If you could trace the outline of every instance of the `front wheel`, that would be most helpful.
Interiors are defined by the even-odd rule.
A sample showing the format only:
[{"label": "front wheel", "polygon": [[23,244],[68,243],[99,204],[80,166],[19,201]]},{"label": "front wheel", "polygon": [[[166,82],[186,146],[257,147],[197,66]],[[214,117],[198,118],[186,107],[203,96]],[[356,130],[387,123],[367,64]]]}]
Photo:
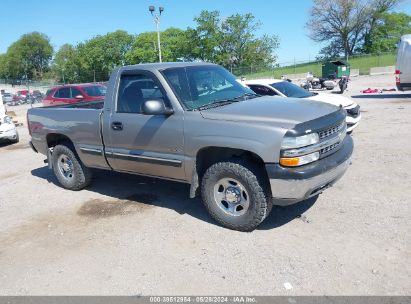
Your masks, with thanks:
[{"label": "front wheel", "polygon": [[62,186],[67,189],[72,190],[80,190],[84,188],[90,184],[92,176],[90,169],[84,166],[74,151],[74,148],[71,148],[67,145],[58,145],[54,147],[52,155],[52,160],[53,170],[56,177]]},{"label": "front wheel", "polygon": [[18,143],[19,141],[19,135],[16,130],[16,138],[12,140],[12,143]]},{"label": "front wheel", "polygon": [[203,177],[201,186],[203,202],[210,214],[217,222],[226,227],[234,230],[243,231],[252,231],[267,217],[272,208],[272,201],[270,192],[268,189],[268,183],[263,176],[262,171],[246,163],[238,162],[234,161],[220,162],[215,164],[208,168]]}]

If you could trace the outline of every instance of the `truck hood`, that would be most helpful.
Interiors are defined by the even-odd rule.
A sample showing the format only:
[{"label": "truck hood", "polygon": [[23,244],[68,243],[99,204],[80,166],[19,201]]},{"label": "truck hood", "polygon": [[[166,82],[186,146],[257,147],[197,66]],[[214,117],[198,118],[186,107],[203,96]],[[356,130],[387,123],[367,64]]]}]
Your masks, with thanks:
[{"label": "truck hood", "polygon": [[206,119],[233,121],[257,123],[272,123],[285,128],[289,128],[297,124],[315,119],[329,114],[338,110],[338,108],[329,104],[321,102],[308,102],[301,99],[263,96],[261,97],[233,103],[228,105],[222,106],[201,111],[201,115]]},{"label": "truck hood", "polygon": [[349,106],[353,104],[353,102],[350,98],[337,94],[332,94],[334,93],[329,94],[323,93],[318,93],[318,94],[307,98],[307,99],[312,100],[318,101],[335,105],[336,106],[341,106],[345,107]]}]

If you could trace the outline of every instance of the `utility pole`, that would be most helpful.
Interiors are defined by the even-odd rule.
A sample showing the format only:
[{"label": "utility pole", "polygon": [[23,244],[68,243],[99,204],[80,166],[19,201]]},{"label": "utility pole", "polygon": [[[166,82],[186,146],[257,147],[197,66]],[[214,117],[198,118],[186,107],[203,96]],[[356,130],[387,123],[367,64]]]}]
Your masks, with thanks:
[{"label": "utility pole", "polygon": [[160,6],[159,9],[159,14],[155,13],[155,6],[149,6],[149,11],[153,17],[154,19],[155,25],[156,23],[157,37],[158,51],[159,61],[161,64],[162,60],[161,48],[160,37],[160,28],[161,14],[163,13],[164,9],[164,7]]}]

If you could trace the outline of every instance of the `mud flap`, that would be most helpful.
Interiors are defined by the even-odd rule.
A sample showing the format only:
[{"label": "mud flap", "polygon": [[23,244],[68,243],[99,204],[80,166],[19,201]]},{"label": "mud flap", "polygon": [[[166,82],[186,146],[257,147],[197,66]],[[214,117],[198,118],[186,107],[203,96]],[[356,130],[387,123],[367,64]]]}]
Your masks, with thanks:
[{"label": "mud flap", "polygon": [[194,198],[196,197],[198,193],[197,194],[199,187],[199,179],[197,171],[196,162],[194,162],[192,176],[191,184],[190,189],[190,198]]},{"label": "mud flap", "polygon": [[52,160],[52,154],[49,148],[48,150],[47,155],[47,159],[48,167],[51,171],[53,169]]}]

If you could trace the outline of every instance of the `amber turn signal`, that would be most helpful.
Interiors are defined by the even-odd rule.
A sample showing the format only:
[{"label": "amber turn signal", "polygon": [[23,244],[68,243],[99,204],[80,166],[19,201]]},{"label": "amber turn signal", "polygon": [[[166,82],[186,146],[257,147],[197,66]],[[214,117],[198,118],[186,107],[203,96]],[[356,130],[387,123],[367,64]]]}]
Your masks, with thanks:
[{"label": "amber turn signal", "polygon": [[300,159],[298,158],[280,158],[280,163],[282,166],[293,167],[297,166],[299,165]]}]

